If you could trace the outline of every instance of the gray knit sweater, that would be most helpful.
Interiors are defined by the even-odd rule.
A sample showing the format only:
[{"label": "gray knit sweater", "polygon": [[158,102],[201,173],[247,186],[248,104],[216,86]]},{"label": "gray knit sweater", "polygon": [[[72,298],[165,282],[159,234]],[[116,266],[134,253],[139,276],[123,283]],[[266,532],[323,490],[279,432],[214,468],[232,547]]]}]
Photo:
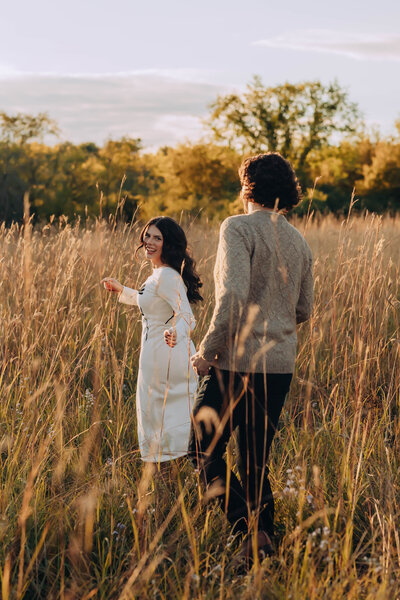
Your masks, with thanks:
[{"label": "gray knit sweater", "polygon": [[283,215],[262,210],[257,210],[249,214],[230,217],[222,223],[214,273],[215,285],[215,307],[209,328],[199,348],[199,353],[222,369],[242,372],[293,373],[297,342],[296,325],[310,318],[313,300],[312,254],[307,242],[298,230],[287,222]]}]

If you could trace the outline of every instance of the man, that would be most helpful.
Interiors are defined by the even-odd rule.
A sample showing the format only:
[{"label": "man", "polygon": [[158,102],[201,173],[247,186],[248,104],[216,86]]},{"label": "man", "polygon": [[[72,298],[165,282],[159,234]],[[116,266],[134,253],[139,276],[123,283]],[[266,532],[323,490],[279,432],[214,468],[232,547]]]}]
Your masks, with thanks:
[{"label": "man", "polygon": [[[207,485],[206,497],[219,500],[235,532],[242,532],[245,536],[240,555],[252,561],[254,547],[260,555],[272,553],[274,503],[266,465],[270,448],[294,370],[297,342],[296,325],[310,318],[313,298],[312,257],[309,246],[299,231],[287,222],[283,214],[299,203],[301,192],[297,178],[289,162],[276,152],[250,157],[243,162],[239,170],[245,214],[231,216],[222,223],[214,273],[215,285],[215,307],[209,328],[192,363],[201,378],[192,417],[192,428],[189,453],[193,462],[201,471]],[[236,427],[240,429],[238,438],[241,463],[241,483],[232,471],[228,472],[223,456],[229,439]]]}]

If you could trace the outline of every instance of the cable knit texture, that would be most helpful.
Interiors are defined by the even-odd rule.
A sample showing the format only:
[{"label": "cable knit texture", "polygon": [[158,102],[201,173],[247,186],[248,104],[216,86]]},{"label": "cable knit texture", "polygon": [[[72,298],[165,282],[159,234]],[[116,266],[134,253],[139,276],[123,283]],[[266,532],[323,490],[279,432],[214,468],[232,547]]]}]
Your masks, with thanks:
[{"label": "cable knit texture", "polygon": [[242,372],[293,373],[297,342],[296,324],[308,320],[311,314],[313,299],[312,255],[309,246],[300,232],[288,222],[283,215],[262,210],[257,210],[252,213],[230,217],[222,223],[214,272],[215,286],[215,307],[209,328],[201,344],[199,351],[202,356],[222,369]]}]

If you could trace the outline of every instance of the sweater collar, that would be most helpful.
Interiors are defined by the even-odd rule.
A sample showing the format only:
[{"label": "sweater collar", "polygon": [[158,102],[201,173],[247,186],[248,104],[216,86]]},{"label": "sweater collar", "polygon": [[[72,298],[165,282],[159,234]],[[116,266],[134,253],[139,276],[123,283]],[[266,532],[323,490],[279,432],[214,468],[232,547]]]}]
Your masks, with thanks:
[{"label": "sweater collar", "polygon": [[248,210],[247,214],[252,214],[255,212],[260,212],[278,216],[278,215],[285,216],[282,212],[271,209],[266,208],[258,204],[253,203],[249,202],[247,211]]}]

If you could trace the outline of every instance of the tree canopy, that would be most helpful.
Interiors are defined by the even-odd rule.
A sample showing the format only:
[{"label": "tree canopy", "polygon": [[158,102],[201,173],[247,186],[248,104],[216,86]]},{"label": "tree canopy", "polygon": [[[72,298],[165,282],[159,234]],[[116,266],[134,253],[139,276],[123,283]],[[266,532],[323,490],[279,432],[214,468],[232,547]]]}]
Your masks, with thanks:
[{"label": "tree canopy", "polygon": [[[152,154],[143,150],[141,139],[126,137],[117,140],[108,140],[101,146],[89,142],[76,145],[70,142],[58,142],[58,125],[44,113],[33,115],[0,113],[0,221],[23,220],[23,193],[28,190],[34,219],[49,219],[52,215],[74,217],[118,214],[127,220],[136,217],[144,219],[157,214],[179,215],[183,211],[202,217],[220,219],[239,210],[240,204],[238,197],[240,186],[237,171],[242,159],[252,153],[278,151],[291,160],[295,167],[305,194],[305,202],[296,209],[299,214],[308,210],[310,194],[316,180],[318,184],[313,193],[312,209],[340,213],[346,212],[354,188],[358,199],[356,210],[367,209],[375,212],[400,211],[400,119],[396,124],[396,133],[386,137],[367,132],[361,121],[358,107],[349,100],[347,93],[335,82],[327,87],[318,82],[308,82],[265,88],[256,77],[242,94],[230,94],[219,97],[211,107],[207,122],[214,138],[162,148]],[[46,144],[50,136],[56,141],[55,145]]]},{"label": "tree canopy", "polygon": [[325,87],[320,81],[305,82],[297,84],[286,83],[275,87],[264,87],[260,79],[256,76],[243,94],[232,93],[219,97],[211,106],[212,112],[207,122],[218,142],[227,143],[243,154],[271,151],[279,152],[293,162],[296,168],[303,170],[308,156],[312,151],[329,144],[334,136],[340,134],[354,134],[360,127],[360,115],[356,104],[350,101],[347,93],[336,81]]},{"label": "tree canopy", "polygon": [[54,120],[50,119],[46,113],[38,113],[36,116],[22,113],[18,113],[15,115],[8,115],[4,112],[0,112],[0,142],[4,142],[8,144],[14,144],[21,145],[33,140],[43,141],[43,138],[47,135],[59,135],[59,130],[57,124]]}]

